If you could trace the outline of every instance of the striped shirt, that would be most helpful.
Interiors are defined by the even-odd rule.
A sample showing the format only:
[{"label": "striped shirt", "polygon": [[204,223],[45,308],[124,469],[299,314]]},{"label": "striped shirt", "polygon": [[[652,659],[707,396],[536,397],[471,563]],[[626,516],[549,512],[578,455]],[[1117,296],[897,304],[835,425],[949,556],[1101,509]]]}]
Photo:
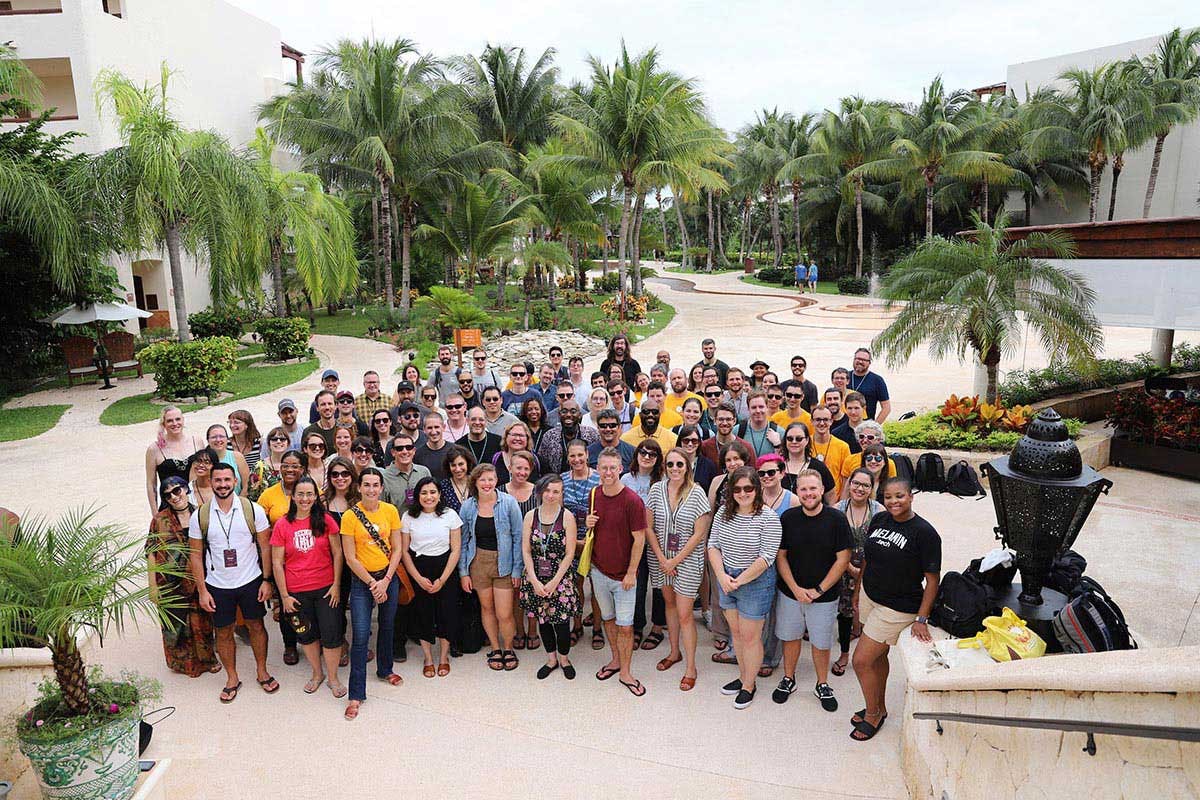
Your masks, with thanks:
[{"label": "striped shirt", "polygon": [[758,558],[764,559],[769,566],[774,564],[782,536],[782,530],[778,515],[768,508],[763,508],[757,516],[736,514],[732,520],[727,520],[723,507],[714,514],[708,546],[719,551],[726,569],[746,569]]}]

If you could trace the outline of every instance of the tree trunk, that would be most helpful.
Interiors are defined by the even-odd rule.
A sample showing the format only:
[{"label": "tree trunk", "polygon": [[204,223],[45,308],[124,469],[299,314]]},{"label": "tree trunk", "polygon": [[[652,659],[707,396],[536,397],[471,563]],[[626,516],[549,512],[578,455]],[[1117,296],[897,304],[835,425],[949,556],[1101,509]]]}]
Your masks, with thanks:
[{"label": "tree trunk", "polygon": [[1032,192],[1024,192],[1025,216],[1025,226],[1029,226],[1032,225],[1031,217],[1032,209]]},{"label": "tree trunk", "polygon": [[610,233],[608,209],[611,202],[611,190],[606,188],[606,201],[604,206],[602,255],[603,259],[602,266],[602,277],[606,277],[609,270],[609,239]]},{"label": "tree trunk", "polygon": [[177,325],[178,338],[180,342],[186,342],[191,340],[190,329],[187,318],[188,311],[185,296],[184,279],[181,260],[181,243],[179,227],[175,224],[168,224],[165,228],[165,236],[167,247]]},{"label": "tree trunk", "polygon": [[556,298],[557,282],[555,271],[547,269],[549,281],[548,294],[549,309],[553,312],[557,311],[557,296]]},{"label": "tree trunk", "polygon": [[1123,169],[1123,151],[1117,153],[1114,158],[1112,165],[1112,182],[1110,192],[1110,199],[1107,219],[1111,222],[1114,218],[1115,204],[1117,196],[1118,183],[1120,175]]},{"label": "tree trunk", "polygon": [[690,245],[682,212],[682,204],[677,194],[674,202],[680,229],[681,249],[681,268],[687,268],[690,264],[690,260],[688,252]]},{"label": "tree trunk", "polygon": [[388,262],[385,266],[384,281],[384,289],[386,297],[386,302],[389,313],[395,311],[395,304],[393,274],[391,259],[393,235],[393,216],[391,207],[390,180],[385,174],[379,172],[378,177],[380,188],[380,220],[382,224],[383,242],[383,251],[388,257]]},{"label": "tree trunk", "polygon": [[706,271],[710,273],[713,271],[714,263],[713,253],[715,245],[715,229],[713,212],[712,191],[707,189],[707,246],[708,250],[706,258]]},{"label": "tree trunk", "polygon": [[73,714],[82,715],[91,711],[92,699],[89,689],[87,674],[82,658],[73,639],[68,639],[66,645],[60,649],[52,649],[52,660],[56,681],[61,690],[64,703]]},{"label": "tree trunk", "polygon": [[1143,210],[1143,219],[1150,217],[1152,202],[1155,191],[1158,174],[1164,142],[1169,133],[1169,129],[1165,132],[1157,134],[1149,176]]},{"label": "tree trunk", "polygon": [[985,224],[989,222],[989,182],[985,177],[982,184],[982,220]]},{"label": "tree trunk", "polygon": [[315,324],[315,308],[311,296],[306,288],[302,290],[302,291],[308,311],[307,314],[310,324],[310,326]]},{"label": "tree trunk", "polygon": [[927,179],[926,182],[926,239],[932,238],[933,232],[933,209],[934,187],[934,182]]},{"label": "tree trunk", "polygon": [[412,226],[414,214],[411,198],[405,198],[402,209],[402,233],[401,264],[402,268],[401,279],[401,319],[407,323],[409,318],[411,306],[410,287],[411,283],[411,246]]},{"label": "tree trunk", "polygon": [[855,206],[857,246],[857,260],[855,272],[856,277],[862,278],[863,272],[864,248],[862,197],[862,182],[859,180],[855,182]]},{"label": "tree trunk", "polygon": [[275,312],[278,317],[284,315],[286,310],[286,300],[282,267],[282,243],[277,240],[272,240],[270,248],[271,268],[275,307]]},{"label": "tree trunk", "polygon": [[665,213],[662,206],[662,198],[661,189],[656,189],[656,202],[658,206],[658,213],[663,236],[663,245],[664,253],[670,248],[667,225],[665,217]]},{"label": "tree trunk", "polygon": [[374,272],[374,291],[377,296],[382,291],[381,278],[380,234],[379,215],[379,198],[372,196],[372,249]]},{"label": "tree trunk", "polygon": [[793,203],[792,214],[794,231],[793,232],[796,246],[797,262],[799,261],[802,250],[802,242],[799,206],[800,201],[801,183],[798,179],[791,182]]},{"label": "tree trunk", "polygon": [[767,189],[771,220],[771,231],[774,250],[774,265],[777,269],[782,263],[783,246],[777,190],[773,185],[769,185]]},{"label": "tree trunk", "polygon": [[1089,189],[1089,222],[1095,222],[1096,218],[1096,212],[1099,199],[1099,194],[1100,182],[1103,168],[1103,164],[1098,165],[1090,162],[1089,167],[1090,172]]},{"label": "tree trunk", "polygon": [[718,194],[715,217],[716,229],[716,242],[718,258],[718,264],[722,267],[727,266],[727,259],[723,242],[722,217],[721,213],[722,207],[720,199],[720,194]]},{"label": "tree trunk", "polygon": [[739,262],[743,262],[750,251],[748,246],[749,242],[748,236],[750,232],[750,201],[747,197],[742,204],[742,212],[741,217],[742,227],[739,238]]},{"label": "tree trunk", "polygon": [[497,266],[497,309],[503,311],[505,308],[505,290],[508,272],[508,261],[502,257],[500,257]]},{"label": "tree trunk", "polygon": [[640,242],[640,237],[644,215],[646,195],[640,193],[635,202],[633,213],[633,226],[630,232],[630,240],[631,252],[630,256],[631,276],[631,284],[635,295],[640,296],[644,292],[641,273]]}]

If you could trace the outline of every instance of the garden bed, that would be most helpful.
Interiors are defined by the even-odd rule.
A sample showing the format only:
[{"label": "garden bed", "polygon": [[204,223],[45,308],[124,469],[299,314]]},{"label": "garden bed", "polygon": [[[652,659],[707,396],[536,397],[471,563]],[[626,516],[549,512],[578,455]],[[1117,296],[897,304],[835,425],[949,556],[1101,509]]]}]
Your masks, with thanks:
[{"label": "garden bed", "polygon": [[[1142,392],[1144,388],[1144,380],[1139,380],[1112,387],[1093,389],[1051,398],[1034,403],[1033,408],[1038,411],[1051,406],[1062,416],[1075,418],[1088,422],[1106,419],[1113,411],[1120,395],[1132,392]],[[1176,373],[1176,378],[1191,378],[1200,376],[1200,372]]]},{"label": "garden bed", "polygon": [[1118,433],[1111,437],[1110,448],[1110,460],[1113,465],[1200,480],[1200,452],[1193,451],[1140,442]]}]

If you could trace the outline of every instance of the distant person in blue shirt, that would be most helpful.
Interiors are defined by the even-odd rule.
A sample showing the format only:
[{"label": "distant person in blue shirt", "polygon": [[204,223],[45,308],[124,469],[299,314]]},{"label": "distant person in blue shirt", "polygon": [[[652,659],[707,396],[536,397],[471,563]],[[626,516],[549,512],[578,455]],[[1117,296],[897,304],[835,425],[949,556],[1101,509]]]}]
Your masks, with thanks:
[{"label": "distant person in blue shirt", "polygon": [[813,292],[817,292],[818,272],[818,267],[814,260],[808,267],[807,274],[807,278],[809,290]]},{"label": "distant person in blue shirt", "polygon": [[801,293],[803,293],[807,277],[807,270],[803,258],[799,258],[794,268],[795,278],[795,284]]}]

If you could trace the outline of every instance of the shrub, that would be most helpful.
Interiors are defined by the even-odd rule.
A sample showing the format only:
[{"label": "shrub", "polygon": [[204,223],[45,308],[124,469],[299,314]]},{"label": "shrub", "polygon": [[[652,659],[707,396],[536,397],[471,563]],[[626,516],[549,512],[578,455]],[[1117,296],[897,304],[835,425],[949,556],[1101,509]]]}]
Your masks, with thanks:
[{"label": "shrub", "polygon": [[[636,322],[644,320],[648,312],[648,300],[644,296],[640,297],[627,294],[625,308],[625,320]],[[601,303],[601,309],[607,318],[613,320],[619,320],[618,300],[615,296]]]},{"label": "shrub", "polygon": [[1138,394],[1120,394],[1108,419],[1107,425],[1116,429],[1122,434],[1137,442],[1200,452],[1200,404],[1181,398],[1163,398]]},{"label": "shrub", "polygon": [[859,295],[864,296],[868,294],[870,287],[869,277],[858,277],[851,275],[845,275],[838,278],[837,285],[839,293],[850,295]]},{"label": "shrub", "polygon": [[767,267],[761,269],[756,273],[756,277],[764,282],[775,283],[784,286],[789,286],[794,284],[795,280],[793,270],[785,267]]},{"label": "shrub", "polygon": [[1094,389],[1111,387],[1163,374],[1200,371],[1200,347],[1183,343],[1174,348],[1171,368],[1166,370],[1156,364],[1148,352],[1126,359],[1099,359],[1088,369],[1081,369],[1065,364],[1034,370],[1015,370],[1007,374],[999,386],[1000,398],[1007,403],[1032,403],[1051,397]]},{"label": "shrub", "polygon": [[571,291],[567,291],[562,296],[562,302],[567,305],[594,305],[594,300],[592,295],[587,292]]},{"label": "shrub", "polygon": [[244,310],[234,307],[220,309],[214,308],[194,313],[188,316],[188,322],[192,335],[196,338],[227,337],[236,340],[240,338],[247,318]]},{"label": "shrub", "polygon": [[662,303],[659,297],[655,294],[647,290],[643,292],[642,297],[646,302],[647,311],[657,311],[662,307]]},{"label": "shrub", "polygon": [[529,324],[532,329],[541,330],[554,330],[556,321],[554,316],[550,309],[548,302],[540,301],[531,304],[529,312]]},{"label": "shrub", "polygon": [[606,275],[593,279],[593,289],[598,292],[605,293],[615,292],[617,290],[619,275],[616,270],[612,270]]},{"label": "shrub", "polygon": [[[935,411],[902,421],[889,421],[884,424],[886,446],[926,450],[1010,451],[1021,437],[1019,432],[1008,430],[985,431],[978,428],[966,429],[949,424],[943,420],[939,413]],[[1079,420],[1071,418],[1064,420],[1071,438],[1077,438],[1080,434],[1084,424]]]},{"label": "shrub", "polygon": [[209,396],[219,391],[237,366],[237,342],[229,337],[212,337],[184,343],[169,341],[161,341],[150,345],[141,351],[140,357],[146,368],[154,373],[159,397],[170,399],[180,397]]},{"label": "shrub", "polygon": [[310,327],[307,320],[298,317],[282,318],[276,317],[259,320],[255,326],[255,330],[261,339],[267,361],[283,361],[288,359],[305,357],[313,353],[309,345]]},{"label": "shrub", "polygon": [[687,249],[687,252],[693,263],[698,265],[706,262],[709,251],[707,247],[699,246],[692,246]]},{"label": "shrub", "polygon": [[173,328],[165,327],[157,327],[155,328],[147,328],[136,338],[134,348],[135,354],[141,353],[146,347],[157,342],[164,341],[176,341],[176,332]]}]

